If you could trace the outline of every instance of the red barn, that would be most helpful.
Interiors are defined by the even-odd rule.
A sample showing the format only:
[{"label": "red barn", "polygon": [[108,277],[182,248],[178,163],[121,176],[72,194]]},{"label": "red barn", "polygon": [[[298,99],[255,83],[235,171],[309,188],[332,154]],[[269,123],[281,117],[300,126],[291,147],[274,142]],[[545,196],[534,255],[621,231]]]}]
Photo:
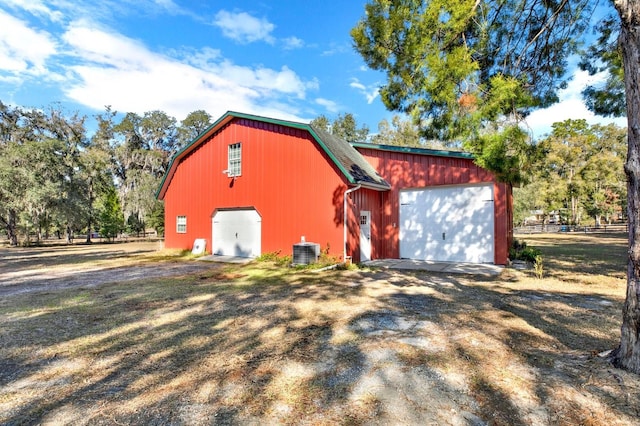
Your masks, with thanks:
[{"label": "red barn", "polygon": [[506,264],[511,232],[511,187],[497,181],[491,173],[475,165],[470,155],[464,153],[366,144],[351,144],[311,125],[233,112],[227,112],[189,145],[175,155],[158,191],[158,198],[165,201],[165,247],[170,248],[190,248],[196,239],[205,239],[207,251],[214,254],[252,257],[271,252],[291,253],[293,245],[303,240],[317,243],[332,255],[352,257],[355,262],[381,258],[404,258],[443,261]]}]

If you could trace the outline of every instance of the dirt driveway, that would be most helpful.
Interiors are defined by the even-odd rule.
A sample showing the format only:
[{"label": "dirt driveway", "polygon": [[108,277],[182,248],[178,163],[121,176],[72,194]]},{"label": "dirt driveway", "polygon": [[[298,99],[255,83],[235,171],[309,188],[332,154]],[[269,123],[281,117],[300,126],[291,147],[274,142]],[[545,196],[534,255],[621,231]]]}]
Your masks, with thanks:
[{"label": "dirt driveway", "polygon": [[624,289],[623,268],[617,263],[626,249],[623,241],[606,240],[572,246],[548,240],[548,247],[561,247],[548,257],[545,279],[508,268],[497,278],[416,271],[403,272],[373,268],[317,273],[265,262],[253,262],[247,265],[224,265],[178,259],[156,251],[159,246],[147,243],[0,250],[0,424],[146,424],[169,425],[232,424],[580,425],[635,425],[640,415],[640,378],[609,365],[599,354],[615,346]]},{"label": "dirt driveway", "polygon": [[0,297],[26,293],[50,291],[78,287],[94,287],[104,283],[129,281],[145,278],[175,276],[197,272],[206,269],[211,269],[215,265],[196,262],[168,262],[166,258],[159,259],[153,255],[161,249],[161,242],[140,242],[86,245],[82,244],[63,246],[49,246],[29,248],[0,248]]}]

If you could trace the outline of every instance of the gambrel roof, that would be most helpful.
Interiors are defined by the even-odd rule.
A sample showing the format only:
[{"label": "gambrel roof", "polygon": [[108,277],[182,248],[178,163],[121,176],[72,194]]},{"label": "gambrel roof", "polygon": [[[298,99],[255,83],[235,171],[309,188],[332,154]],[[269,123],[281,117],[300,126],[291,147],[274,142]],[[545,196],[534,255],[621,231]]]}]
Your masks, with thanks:
[{"label": "gambrel roof", "polygon": [[354,147],[346,141],[310,124],[270,118],[248,114],[229,111],[222,116],[191,142],[172,157],[167,171],[156,194],[158,199],[163,199],[172,178],[181,160],[203,143],[212,135],[234,119],[245,119],[288,127],[307,131],[318,145],[327,155],[345,178],[349,184],[356,185],[380,191],[385,191],[390,189],[389,183],[379,175],[376,171]]}]

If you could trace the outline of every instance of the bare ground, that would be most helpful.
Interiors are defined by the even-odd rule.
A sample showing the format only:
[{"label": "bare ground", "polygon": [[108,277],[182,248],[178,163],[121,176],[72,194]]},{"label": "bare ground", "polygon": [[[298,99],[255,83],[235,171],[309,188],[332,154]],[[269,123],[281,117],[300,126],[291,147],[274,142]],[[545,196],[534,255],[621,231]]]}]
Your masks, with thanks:
[{"label": "bare ground", "polygon": [[[588,271],[575,270],[576,261],[560,256],[548,262],[547,278],[539,280],[526,271],[507,270],[498,278],[368,269],[319,273],[285,269],[269,263],[226,267],[198,262],[155,259],[149,251],[130,257],[126,251],[111,261],[90,258],[83,273],[76,262],[57,259],[43,269],[97,276],[99,268],[108,268],[105,280],[77,280],[71,289],[61,274],[48,280],[13,282],[10,288],[28,287],[28,292],[13,291],[0,297],[0,424],[373,424],[530,425],[635,425],[640,417],[640,378],[611,366],[598,354],[617,345],[624,279],[608,262],[595,271],[592,262],[585,265]],[[113,271],[148,267],[160,270],[164,264],[185,266],[182,274],[125,281],[113,276]],[[29,262],[13,259],[20,268],[0,267],[0,282],[20,270],[41,268],[36,254]],[[624,247],[624,241],[606,240],[606,255]],[[595,253],[600,242],[586,239],[580,247],[593,243]],[[576,248],[568,250],[571,256],[582,255]],[[554,241],[538,240],[540,246]]]},{"label": "bare ground", "polygon": [[17,294],[57,290],[82,287],[91,287],[112,282],[123,282],[145,278],[162,277],[196,272],[212,266],[191,262],[167,262],[167,258],[157,261],[142,256],[156,253],[161,247],[161,242],[144,242],[83,245],[49,246],[30,248],[0,248],[0,298]]}]

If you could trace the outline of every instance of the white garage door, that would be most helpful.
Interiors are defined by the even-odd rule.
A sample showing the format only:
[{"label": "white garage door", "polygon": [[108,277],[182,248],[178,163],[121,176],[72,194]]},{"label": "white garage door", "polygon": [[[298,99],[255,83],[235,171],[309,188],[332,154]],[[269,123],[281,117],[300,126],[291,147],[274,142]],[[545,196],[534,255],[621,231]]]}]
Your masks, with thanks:
[{"label": "white garage door", "polygon": [[493,184],[485,185],[434,187],[426,189],[400,191],[400,258],[453,262],[494,263],[494,213]]},{"label": "white garage door", "polygon": [[261,218],[255,209],[240,209],[238,210],[219,210],[213,215],[212,232],[212,248],[213,254],[244,257],[258,257],[261,253]]}]

